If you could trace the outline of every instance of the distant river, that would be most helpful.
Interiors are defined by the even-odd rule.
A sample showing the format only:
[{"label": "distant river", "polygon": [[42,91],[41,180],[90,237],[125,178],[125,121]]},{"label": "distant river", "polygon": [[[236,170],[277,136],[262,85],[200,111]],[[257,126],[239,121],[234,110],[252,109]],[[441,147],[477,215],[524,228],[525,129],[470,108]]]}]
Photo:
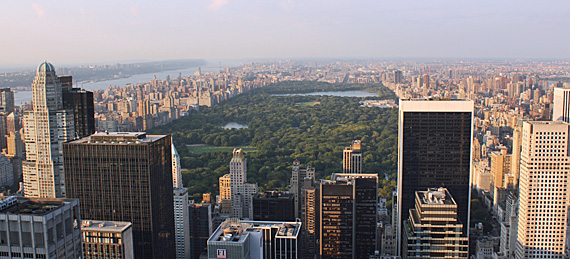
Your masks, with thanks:
[{"label": "distant river", "polygon": [[[87,90],[101,90],[106,89],[110,86],[117,86],[122,87],[131,84],[149,82],[156,76],[158,80],[162,80],[169,76],[172,78],[177,78],[180,74],[183,76],[192,76],[198,69],[198,67],[193,67],[184,69],[150,73],[134,75],[130,77],[91,83],[77,83],[74,87],[83,88]],[[211,72],[219,72],[220,68],[223,69],[227,67],[236,67],[244,64],[243,61],[229,60],[231,61],[222,61],[221,66],[219,61],[209,61],[205,66],[201,67],[202,73]],[[15,105],[19,105],[32,100],[32,91],[15,91]]]},{"label": "distant river", "polygon": [[283,94],[272,94],[272,96],[296,96],[294,95],[301,96],[327,96],[348,97],[377,97],[378,95],[379,94],[363,91],[327,91],[325,92],[317,92],[305,93]]}]

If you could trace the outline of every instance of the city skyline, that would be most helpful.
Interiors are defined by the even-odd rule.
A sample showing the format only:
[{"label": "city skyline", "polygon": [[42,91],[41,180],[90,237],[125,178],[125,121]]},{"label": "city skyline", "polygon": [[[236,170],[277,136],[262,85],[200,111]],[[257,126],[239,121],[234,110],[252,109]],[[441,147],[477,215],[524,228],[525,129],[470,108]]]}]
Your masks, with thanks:
[{"label": "city skyline", "polygon": [[[95,2],[91,3],[18,1],[2,3],[0,21],[11,26],[4,26],[0,32],[8,36],[0,44],[0,48],[12,50],[0,53],[0,67],[29,65],[45,59],[57,64],[75,64],[83,62],[114,62],[132,60],[153,60],[183,58],[225,59],[240,58],[320,58],[327,57],[350,58],[414,57],[453,58],[544,58],[564,59],[570,58],[570,52],[563,43],[570,40],[564,25],[570,23],[570,9],[565,1],[551,1],[547,4],[530,1],[521,1],[516,3],[487,1],[471,3],[439,1],[421,2],[409,1],[394,3],[360,1],[302,2],[293,0],[270,2],[240,2],[228,0],[212,0],[183,3],[171,1],[158,4],[150,2],[125,3]],[[42,39],[43,48],[36,48],[37,40]]]}]

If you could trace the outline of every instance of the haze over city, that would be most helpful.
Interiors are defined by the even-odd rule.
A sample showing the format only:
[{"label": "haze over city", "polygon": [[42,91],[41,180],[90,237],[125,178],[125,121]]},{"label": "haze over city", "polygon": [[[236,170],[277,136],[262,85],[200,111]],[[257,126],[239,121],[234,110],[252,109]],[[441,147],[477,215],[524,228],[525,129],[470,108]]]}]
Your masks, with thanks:
[{"label": "haze over city", "polygon": [[570,8],[567,1],[478,1],[474,2],[452,1],[320,1],[260,1],[204,0],[200,1],[93,1],[86,2],[68,1],[5,1],[0,5],[1,41],[0,67],[34,66],[45,59],[57,64],[74,64],[191,58],[218,59],[243,58],[316,58],[320,57],[351,58],[420,57],[435,58],[526,58],[559,59],[570,58],[570,49],[566,46],[570,39],[567,27],[570,22]]}]

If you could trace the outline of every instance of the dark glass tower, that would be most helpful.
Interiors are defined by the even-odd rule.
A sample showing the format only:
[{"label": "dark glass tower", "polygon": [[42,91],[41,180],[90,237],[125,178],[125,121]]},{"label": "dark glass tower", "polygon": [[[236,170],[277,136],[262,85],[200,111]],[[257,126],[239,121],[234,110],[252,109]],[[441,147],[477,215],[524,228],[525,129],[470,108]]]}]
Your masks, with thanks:
[{"label": "dark glass tower", "polygon": [[332,258],[344,258],[348,259],[359,258],[367,258],[376,251],[377,193],[378,179],[377,174],[333,174],[330,180],[322,180],[318,185],[318,195],[317,202],[319,207],[317,219],[319,228],[318,231],[318,238],[320,241],[318,252],[323,259]]},{"label": "dark glass tower", "polygon": [[88,219],[110,221],[126,221],[132,223],[134,244],[135,258],[175,258],[173,191],[172,183],[171,140],[170,135],[147,135],[143,132],[139,133],[124,133],[97,133],[81,139],[64,143],[65,176],[66,180],[67,196],[80,199],[81,213],[83,218]]},{"label": "dark glass tower", "polygon": [[73,111],[76,138],[80,138],[85,137],[95,133],[94,105],[93,92],[78,88],[73,88],[72,80],[72,76],[60,76],[59,78],[62,85],[63,103],[64,109]]},{"label": "dark glass tower", "polygon": [[409,219],[409,209],[413,209],[415,205],[415,193],[434,187],[445,187],[455,199],[458,209],[458,219],[465,227],[463,233],[468,235],[469,217],[471,153],[473,101],[455,100],[436,101],[432,100],[400,100],[399,121],[398,191],[398,239],[401,246],[402,220]]}]

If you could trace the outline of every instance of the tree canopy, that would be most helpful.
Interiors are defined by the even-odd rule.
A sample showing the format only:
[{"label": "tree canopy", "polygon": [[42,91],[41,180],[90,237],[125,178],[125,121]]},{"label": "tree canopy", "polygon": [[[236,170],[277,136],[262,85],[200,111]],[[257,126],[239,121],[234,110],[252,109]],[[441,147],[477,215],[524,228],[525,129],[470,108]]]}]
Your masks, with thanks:
[{"label": "tree canopy", "polygon": [[[248,92],[212,107],[200,107],[200,111],[194,111],[184,117],[162,127],[153,129],[151,133],[172,134],[174,142],[180,154],[183,170],[183,183],[189,188],[189,192],[198,195],[205,192],[218,193],[218,177],[229,172],[229,162],[232,156],[231,152],[219,152],[203,153],[191,152],[187,145],[196,144],[233,147],[250,146],[257,150],[245,152],[248,164],[248,181],[258,183],[262,190],[287,189],[291,175],[291,164],[296,158],[305,166],[315,166],[318,179],[342,170],[342,150],[356,139],[362,139],[364,172],[380,173],[380,196],[390,199],[395,185],[397,156],[397,109],[391,108],[361,107],[359,102],[365,99],[397,99],[394,93],[380,84],[334,84],[301,81],[303,82],[282,82]],[[380,93],[378,97],[370,98],[319,96],[273,96],[272,94],[304,93],[318,91],[343,91],[346,90],[363,90]],[[235,122],[248,125],[248,128],[227,130],[220,127],[230,122]]]}]

